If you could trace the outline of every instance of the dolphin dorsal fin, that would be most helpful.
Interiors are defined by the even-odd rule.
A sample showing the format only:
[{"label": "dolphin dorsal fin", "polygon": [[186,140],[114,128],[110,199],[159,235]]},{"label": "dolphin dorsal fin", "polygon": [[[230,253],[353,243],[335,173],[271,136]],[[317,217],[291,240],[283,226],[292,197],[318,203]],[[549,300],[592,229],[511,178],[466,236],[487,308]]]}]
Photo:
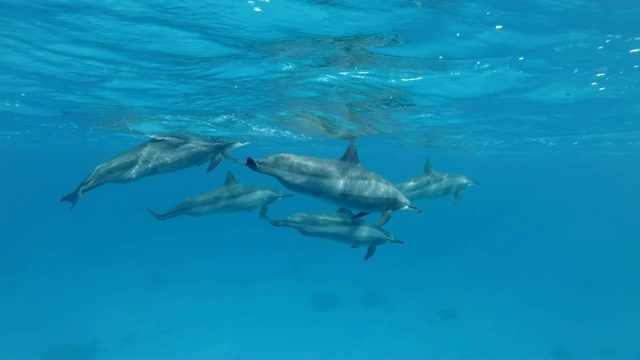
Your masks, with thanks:
[{"label": "dolphin dorsal fin", "polygon": [[224,186],[234,185],[239,183],[231,171],[228,171],[223,187]]},{"label": "dolphin dorsal fin", "polygon": [[355,141],[354,139],[351,139],[347,148],[345,152],[340,159],[342,161],[348,162],[354,164],[360,164],[356,146]]},{"label": "dolphin dorsal fin", "polygon": [[346,208],[340,207],[337,211],[337,213],[346,214],[350,216],[352,216],[354,215],[352,211],[351,210]]},{"label": "dolphin dorsal fin", "polygon": [[426,157],[424,169],[423,172],[423,174],[428,174],[432,172],[432,166],[429,159],[427,158]]}]

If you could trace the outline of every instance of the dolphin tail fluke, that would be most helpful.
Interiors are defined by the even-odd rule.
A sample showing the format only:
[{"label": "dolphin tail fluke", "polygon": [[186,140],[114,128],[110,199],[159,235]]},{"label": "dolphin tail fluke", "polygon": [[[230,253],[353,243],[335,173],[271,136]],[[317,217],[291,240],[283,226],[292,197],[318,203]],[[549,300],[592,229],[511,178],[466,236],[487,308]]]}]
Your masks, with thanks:
[{"label": "dolphin tail fluke", "polygon": [[150,209],[147,209],[147,211],[157,219],[162,221],[167,219],[169,217],[165,214],[160,214]]},{"label": "dolphin tail fluke", "polygon": [[377,246],[372,244],[367,249],[367,251],[364,258],[365,261],[372,257],[375,253],[377,249]]},{"label": "dolphin tail fluke", "polygon": [[249,157],[248,157],[245,164],[246,166],[255,171],[257,168],[257,164],[253,158]]},{"label": "dolphin tail fluke", "polygon": [[71,205],[70,209],[74,208],[79,199],[80,193],[80,187],[73,192],[65,196],[60,199],[61,203],[66,201],[71,203]]}]

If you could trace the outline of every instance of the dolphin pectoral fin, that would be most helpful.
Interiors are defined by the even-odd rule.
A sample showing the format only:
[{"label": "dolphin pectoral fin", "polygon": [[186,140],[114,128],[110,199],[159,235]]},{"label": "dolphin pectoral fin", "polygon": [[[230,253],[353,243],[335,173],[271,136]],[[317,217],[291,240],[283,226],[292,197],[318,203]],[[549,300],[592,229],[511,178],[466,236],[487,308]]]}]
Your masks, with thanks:
[{"label": "dolphin pectoral fin", "polygon": [[245,165],[251,169],[252,170],[256,171],[257,169],[257,164],[253,158],[249,157],[248,156]]},{"label": "dolphin pectoral fin", "polygon": [[372,244],[367,249],[366,255],[365,255],[364,259],[365,261],[372,257],[375,253],[377,249],[377,246]]},{"label": "dolphin pectoral fin", "polygon": [[60,199],[61,203],[66,201],[71,203],[71,205],[70,209],[74,208],[79,199],[80,191],[80,187],[73,192],[65,196]]},{"label": "dolphin pectoral fin", "polygon": [[217,154],[211,158],[209,165],[207,169],[207,172],[210,172],[217,167],[217,166],[221,161],[223,157],[222,154]]},{"label": "dolphin pectoral fin", "polygon": [[389,220],[391,216],[392,212],[393,211],[389,209],[382,212],[380,218],[378,222],[378,226],[380,226],[380,227],[386,224]]},{"label": "dolphin pectoral fin", "polygon": [[168,218],[166,214],[160,214],[150,209],[147,209],[147,211],[157,219],[162,221],[167,219]]},{"label": "dolphin pectoral fin", "polygon": [[458,203],[460,201],[461,197],[461,191],[459,190],[454,193],[454,204]]},{"label": "dolphin pectoral fin", "polygon": [[365,216],[370,214],[370,212],[359,212],[359,213],[352,216],[351,215],[351,219],[357,219]]}]

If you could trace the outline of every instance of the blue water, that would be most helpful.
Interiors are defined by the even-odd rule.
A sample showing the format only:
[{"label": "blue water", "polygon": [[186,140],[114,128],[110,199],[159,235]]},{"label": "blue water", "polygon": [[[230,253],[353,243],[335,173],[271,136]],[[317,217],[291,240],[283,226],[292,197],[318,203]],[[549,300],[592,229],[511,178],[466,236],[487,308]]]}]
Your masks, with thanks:
[{"label": "blue water", "polygon": [[[532,1],[385,0],[125,1],[0,1],[0,184],[0,360],[214,359],[640,359],[640,25],[640,5],[633,1],[542,0]],[[396,212],[385,227],[407,244],[381,246],[371,259],[363,262],[364,251],[326,240],[304,237],[292,229],[272,227],[254,212],[155,220],[144,209],[167,209],[188,196],[220,186],[228,169],[242,182],[284,189],[276,180],[225,160],[209,175],[201,166],[124,185],[105,185],[84,195],[73,210],[58,201],[99,163],[148,139],[144,135],[179,131],[252,142],[233,152],[239,158],[289,153],[338,159],[346,146],[345,138],[356,136],[362,165],[396,183],[418,175],[427,156],[436,170],[459,173],[481,183],[464,191],[460,202],[454,205],[452,197],[415,201],[424,213]],[[272,205],[273,218],[300,212],[336,210],[325,202],[299,195]]]}]

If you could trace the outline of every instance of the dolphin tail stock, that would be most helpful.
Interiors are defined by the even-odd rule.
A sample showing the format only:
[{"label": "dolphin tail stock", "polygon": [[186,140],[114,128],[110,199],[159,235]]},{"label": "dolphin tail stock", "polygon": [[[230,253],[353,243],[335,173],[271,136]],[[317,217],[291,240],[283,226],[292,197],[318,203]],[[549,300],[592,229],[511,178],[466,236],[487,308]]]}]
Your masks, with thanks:
[{"label": "dolphin tail stock", "polygon": [[264,219],[268,221],[271,219],[267,216],[268,209],[270,204],[270,202],[263,204],[259,212],[259,219]]},{"label": "dolphin tail stock", "polygon": [[226,151],[224,151],[223,153],[222,151],[222,156],[227,160],[231,162],[243,165],[245,165],[245,163],[238,159],[232,156]]},{"label": "dolphin tail stock", "polygon": [[276,220],[274,220],[267,215],[267,213],[269,210],[269,205],[274,201],[270,201],[272,202],[264,203],[262,206],[259,213],[260,215],[259,219],[263,219],[267,220],[270,224],[276,226],[280,226],[280,223]]},{"label": "dolphin tail stock", "polygon": [[147,209],[148,212],[152,215],[159,220],[163,221],[167,219],[169,217],[165,214],[160,214],[150,209]]},{"label": "dolphin tail stock", "polygon": [[272,225],[275,226],[281,226],[281,221],[270,218],[267,214],[269,206],[270,203],[265,203],[261,208],[259,212],[259,219],[264,219]]},{"label": "dolphin tail stock", "polygon": [[60,199],[61,203],[66,201],[71,203],[71,205],[70,209],[73,209],[78,201],[80,196],[81,188],[79,187],[76,189],[71,193],[67,195],[66,195]]}]

